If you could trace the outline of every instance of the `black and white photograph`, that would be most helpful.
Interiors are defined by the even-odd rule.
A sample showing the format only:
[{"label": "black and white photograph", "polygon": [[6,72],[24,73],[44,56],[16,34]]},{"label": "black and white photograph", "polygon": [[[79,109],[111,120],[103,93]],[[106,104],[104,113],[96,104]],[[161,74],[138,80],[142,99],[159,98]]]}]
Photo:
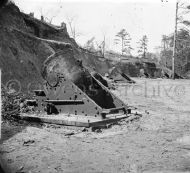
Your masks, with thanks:
[{"label": "black and white photograph", "polygon": [[0,173],[190,173],[190,0],[184,0],[0,0],[0,134]]}]

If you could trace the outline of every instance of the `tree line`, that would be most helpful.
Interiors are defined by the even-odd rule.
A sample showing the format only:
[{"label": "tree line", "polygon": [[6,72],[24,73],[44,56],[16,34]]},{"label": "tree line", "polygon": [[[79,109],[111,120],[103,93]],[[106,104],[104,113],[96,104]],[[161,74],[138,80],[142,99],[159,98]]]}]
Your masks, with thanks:
[{"label": "tree line", "polygon": [[[115,44],[118,45],[121,55],[130,55],[131,57],[131,51],[135,49],[131,46],[131,41],[132,39],[130,35],[126,30],[127,29],[121,29],[120,31],[116,33],[114,41]],[[142,58],[146,58],[148,53],[148,37],[145,35],[143,35],[141,39],[137,42],[138,46],[138,57]],[[99,45],[96,41],[95,43],[95,37],[92,37],[85,43],[84,48],[88,50],[94,52],[98,50],[94,47],[97,47],[101,52],[105,52],[105,38]]]},{"label": "tree line", "polygon": [[[133,48],[132,48],[131,44],[131,40],[132,40],[130,35],[125,29],[121,29],[115,36],[116,37],[115,39],[115,43],[120,45],[121,49],[121,54],[124,55],[131,55],[131,51],[135,49]],[[148,39],[146,35],[142,35],[144,36],[139,40],[138,45],[138,56],[142,58],[146,58],[147,49],[148,43]]]},{"label": "tree line", "polygon": [[188,16],[186,15],[190,13],[190,5],[182,1],[177,1],[178,5],[178,11],[176,19],[177,27],[175,45],[175,50],[174,47],[174,34],[176,33],[172,33],[168,35],[163,35],[161,40],[160,53],[160,63],[161,65],[166,67],[172,69],[172,61],[173,51],[175,51],[175,63],[174,61],[175,71],[179,74],[184,74],[188,71],[190,70],[190,62],[189,64],[190,58],[190,32],[189,28],[190,26],[190,22],[187,17]]}]

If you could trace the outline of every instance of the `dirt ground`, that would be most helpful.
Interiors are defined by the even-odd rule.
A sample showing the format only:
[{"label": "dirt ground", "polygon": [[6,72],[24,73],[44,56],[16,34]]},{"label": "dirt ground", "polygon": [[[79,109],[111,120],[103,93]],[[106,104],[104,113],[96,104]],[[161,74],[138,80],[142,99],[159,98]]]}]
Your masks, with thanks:
[{"label": "dirt ground", "polygon": [[135,84],[121,85],[113,92],[129,105],[137,108],[138,112],[142,113],[142,117],[129,123],[124,121],[117,124],[108,129],[103,129],[102,132],[82,132],[83,128],[55,126],[46,124],[40,125],[25,122],[15,123],[4,122],[2,125],[2,138],[0,148],[1,158],[1,162],[10,172],[25,173],[35,173],[39,172],[46,173],[62,172],[69,173],[101,173],[108,173],[112,172],[125,173],[150,173],[155,172],[159,173],[186,172],[190,172],[190,93],[190,81],[182,79],[178,80],[158,79],[143,79],[133,78],[137,83]]}]

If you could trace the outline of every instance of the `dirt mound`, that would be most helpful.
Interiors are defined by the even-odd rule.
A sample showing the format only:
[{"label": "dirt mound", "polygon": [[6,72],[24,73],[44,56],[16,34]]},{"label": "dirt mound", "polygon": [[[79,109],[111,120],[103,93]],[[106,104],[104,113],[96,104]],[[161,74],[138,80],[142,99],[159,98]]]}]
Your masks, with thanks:
[{"label": "dirt mound", "polygon": [[34,18],[26,14],[20,12],[19,8],[13,4],[8,5],[3,7],[0,11],[0,36],[1,40],[0,45],[0,66],[2,70],[2,81],[6,88],[12,81],[16,85],[19,91],[26,91],[40,87],[38,84],[43,82],[41,71],[44,61],[51,55],[56,52],[61,50],[74,49],[74,58],[83,60],[84,65],[90,68],[96,68],[102,71],[107,64],[98,59],[95,55],[90,55],[86,54],[81,50],[73,39],[69,37],[66,27],[57,27]]},{"label": "dirt mound", "polygon": [[14,79],[21,90],[26,90],[29,85],[33,81],[38,82],[42,80],[40,73],[40,68],[47,56],[51,54],[52,52],[49,46],[44,42],[31,37],[28,37],[20,32],[19,31],[21,28],[23,31],[27,31],[27,27],[18,8],[13,4],[11,4],[0,10],[0,36],[1,40],[0,45],[1,54],[0,59],[0,66],[2,70],[2,81],[4,85],[8,84],[7,82]]},{"label": "dirt mound", "polygon": [[[93,53],[87,52],[83,49],[79,47],[73,39],[68,36],[66,25],[59,26],[55,26],[40,20],[36,19],[29,15],[20,12],[19,8],[10,2],[9,4],[0,9],[0,36],[1,40],[0,45],[0,67],[2,70],[2,81],[6,88],[11,82],[11,86],[17,85],[18,91],[30,91],[34,89],[38,89],[42,86],[38,84],[43,82],[41,71],[43,66],[44,61],[50,56],[56,52],[63,51],[67,51],[68,49],[72,49],[72,55],[77,60],[83,61],[82,63],[90,72],[95,70],[102,75],[104,75],[109,72],[109,69],[115,66],[122,72],[130,76],[137,77],[139,74],[141,68],[150,69],[149,65],[144,67],[142,62],[137,62],[133,63],[129,62],[125,63],[118,63],[104,58]],[[155,70],[155,66],[153,70],[148,70],[152,77]]]},{"label": "dirt mound", "polygon": [[190,79],[190,71],[189,71],[185,74],[186,78]]}]

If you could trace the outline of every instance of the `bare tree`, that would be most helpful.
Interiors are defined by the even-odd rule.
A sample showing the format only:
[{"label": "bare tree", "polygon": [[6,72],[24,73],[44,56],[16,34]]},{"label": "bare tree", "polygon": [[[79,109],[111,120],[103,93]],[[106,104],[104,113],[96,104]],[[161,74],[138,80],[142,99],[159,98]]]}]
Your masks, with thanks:
[{"label": "bare tree", "polygon": [[107,26],[103,26],[101,29],[102,34],[103,36],[103,40],[100,45],[101,50],[103,58],[104,56],[105,58],[106,47],[108,44],[107,43],[106,36],[108,32],[108,28],[109,29]]},{"label": "bare tree", "polygon": [[41,16],[41,20],[47,22],[51,24],[53,19],[54,18],[58,15],[54,15],[50,17],[47,17],[48,13],[48,10],[46,13],[42,11],[44,10],[41,8],[39,10]]},{"label": "bare tree", "polygon": [[[190,30],[188,29],[189,23],[189,21],[185,20],[184,21],[185,14],[188,14],[189,12],[190,6],[185,3],[185,1],[179,0],[177,0],[176,5],[175,22],[175,26],[173,46],[172,64],[172,78],[175,79],[175,69],[176,63],[175,63],[178,52],[177,52],[178,36],[178,29],[179,29],[178,27],[184,31],[187,31],[189,34]],[[181,25],[181,26],[178,25],[182,24]]]},{"label": "bare tree", "polygon": [[66,19],[69,26],[70,34],[73,39],[76,40],[77,37],[81,35],[81,33],[76,30],[76,24],[77,16],[73,16],[75,15],[71,16],[67,16]]},{"label": "bare tree", "polygon": [[105,40],[106,40],[104,35],[103,41],[99,42],[96,41],[96,47],[97,49],[104,58],[105,55]]},{"label": "bare tree", "polygon": [[[52,12],[52,9],[50,9],[45,12],[43,11],[42,6],[39,10],[41,16],[41,19],[51,24],[53,20],[60,12],[62,8],[61,1],[61,0],[59,1],[61,2],[57,2],[57,7],[53,13]],[[50,11],[53,14],[49,15]]]},{"label": "bare tree", "polygon": [[84,46],[84,48],[90,51],[95,51],[95,47],[94,43],[95,37],[90,38],[92,39],[87,40],[87,41]]}]

